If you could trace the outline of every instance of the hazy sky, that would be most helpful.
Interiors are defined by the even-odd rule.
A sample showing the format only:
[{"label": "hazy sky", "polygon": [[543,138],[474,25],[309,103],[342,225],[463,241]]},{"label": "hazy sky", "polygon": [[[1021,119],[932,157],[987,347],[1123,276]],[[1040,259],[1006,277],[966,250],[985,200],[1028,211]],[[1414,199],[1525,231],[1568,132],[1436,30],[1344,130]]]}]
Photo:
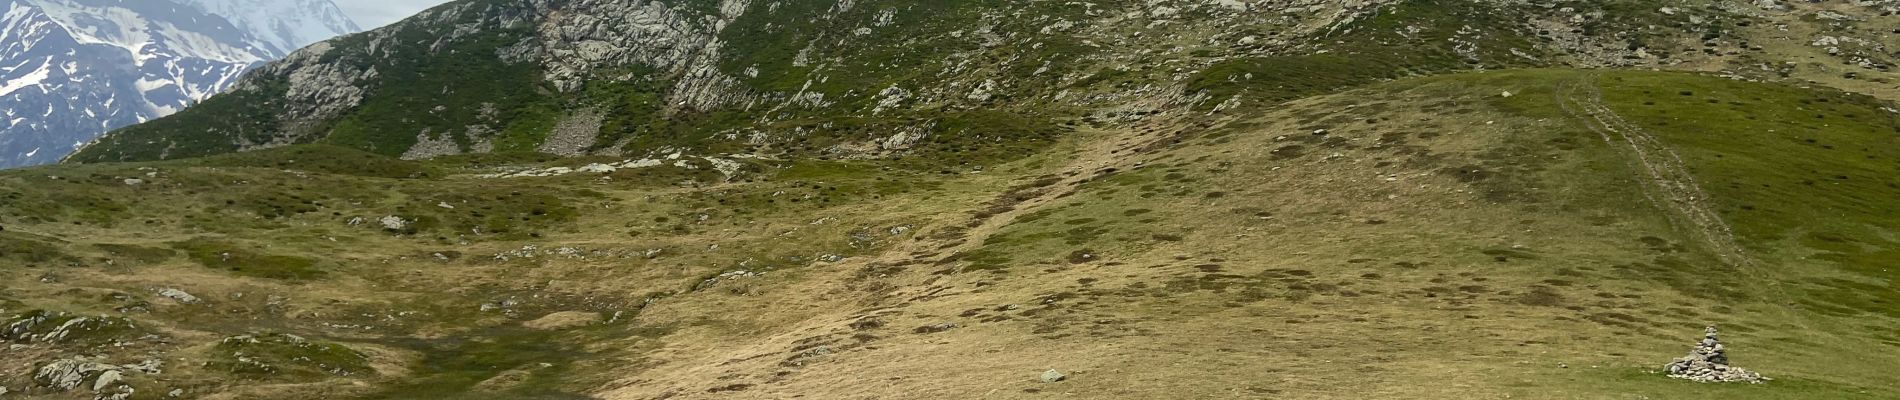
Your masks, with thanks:
[{"label": "hazy sky", "polygon": [[407,17],[425,9],[447,2],[449,0],[333,0],[341,9],[365,29],[372,29],[386,25]]}]

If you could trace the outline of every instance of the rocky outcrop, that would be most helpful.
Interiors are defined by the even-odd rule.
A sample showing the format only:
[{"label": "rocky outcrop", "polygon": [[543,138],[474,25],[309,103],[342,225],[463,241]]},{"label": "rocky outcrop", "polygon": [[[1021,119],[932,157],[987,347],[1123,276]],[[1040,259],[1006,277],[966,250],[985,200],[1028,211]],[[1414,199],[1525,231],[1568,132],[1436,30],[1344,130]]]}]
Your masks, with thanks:
[{"label": "rocky outcrop", "polygon": [[1668,377],[1706,383],[1740,382],[1745,383],[1762,383],[1769,380],[1756,373],[1730,365],[1725,346],[1719,341],[1717,328],[1712,326],[1707,328],[1705,338],[1699,341],[1687,356],[1679,358],[1664,367]]},{"label": "rocky outcrop", "polygon": [[34,379],[41,386],[58,391],[69,391],[86,387],[96,394],[95,398],[112,398],[121,399],[129,397],[134,390],[126,381],[127,373],[160,374],[162,362],[151,360],[135,364],[116,365],[86,358],[64,358],[42,365],[35,370]]},{"label": "rocky outcrop", "polygon": [[96,317],[75,316],[71,314],[35,311],[16,317],[0,329],[0,341],[10,341],[32,343],[47,343],[109,341],[117,337],[114,333],[132,329],[137,326],[126,318],[100,316]]},{"label": "rocky outcrop", "polygon": [[75,358],[58,360],[40,367],[35,374],[35,379],[44,386],[62,391],[75,389],[101,375],[106,371],[116,370],[116,366]]}]

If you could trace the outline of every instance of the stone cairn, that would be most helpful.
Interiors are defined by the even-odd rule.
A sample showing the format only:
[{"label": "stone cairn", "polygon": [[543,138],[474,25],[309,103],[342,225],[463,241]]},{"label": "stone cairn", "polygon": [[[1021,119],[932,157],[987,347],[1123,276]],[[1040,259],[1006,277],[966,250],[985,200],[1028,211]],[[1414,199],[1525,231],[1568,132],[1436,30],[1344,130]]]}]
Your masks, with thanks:
[{"label": "stone cairn", "polygon": [[1733,382],[1762,383],[1770,379],[1753,372],[1730,366],[1724,345],[1719,342],[1717,328],[1712,326],[1707,328],[1705,338],[1698,343],[1689,355],[1678,359],[1664,367],[1669,377],[1705,383],[1722,383]]}]

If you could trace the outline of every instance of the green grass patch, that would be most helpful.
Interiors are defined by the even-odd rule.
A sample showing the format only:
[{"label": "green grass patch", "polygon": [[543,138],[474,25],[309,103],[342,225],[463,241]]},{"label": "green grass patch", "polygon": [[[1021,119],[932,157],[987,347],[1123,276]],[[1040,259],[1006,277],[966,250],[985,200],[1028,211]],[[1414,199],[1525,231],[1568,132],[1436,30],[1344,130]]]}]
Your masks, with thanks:
[{"label": "green grass patch", "polygon": [[171,249],[124,244],[97,244],[93,246],[112,257],[144,264],[153,264],[168,260],[176,256],[177,252]]},{"label": "green grass patch", "polygon": [[224,167],[254,167],[311,172],[350,176],[389,178],[416,178],[432,176],[438,174],[422,164],[355,149],[330,145],[299,145],[280,148],[210,157],[191,164],[198,165]]},{"label": "green grass patch", "polygon": [[282,280],[308,280],[322,277],[327,273],[319,268],[315,259],[305,257],[269,254],[251,247],[213,238],[199,237],[187,241],[172,243],[174,248],[184,252],[189,258],[206,267],[227,271],[234,275],[258,278]]},{"label": "green grass patch", "polygon": [[0,260],[12,260],[16,262],[35,263],[46,263],[64,259],[71,258],[61,247],[45,239],[26,234],[9,232],[0,232]]},{"label": "green grass patch", "polygon": [[1620,114],[1675,146],[1723,217],[1749,249],[1779,258],[1806,257],[1809,261],[1790,264],[1787,269],[1818,261],[1860,277],[1852,281],[1831,280],[1800,286],[1799,300],[1829,314],[1875,313],[1900,318],[1900,290],[1900,240],[1900,170],[1900,118],[1887,109],[1893,105],[1862,95],[1829,90],[1736,81],[1717,77],[1677,73],[1626,72],[1609,75],[1601,81],[1606,101]]}]

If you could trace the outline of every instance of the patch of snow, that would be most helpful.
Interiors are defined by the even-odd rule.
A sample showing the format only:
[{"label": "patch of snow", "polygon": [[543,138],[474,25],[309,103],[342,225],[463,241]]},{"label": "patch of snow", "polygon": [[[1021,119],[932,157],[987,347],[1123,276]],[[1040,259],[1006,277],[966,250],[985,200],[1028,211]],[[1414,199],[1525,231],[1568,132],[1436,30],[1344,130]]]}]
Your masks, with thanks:
[{"label": "patch of snow", "polygon": [[25,88],[38,85],[45,81],[50,75],[50,70],[45,64],[41,64],[41,66],[34,71],[15,79],[0,82],[0,96],[4,96]]}]

